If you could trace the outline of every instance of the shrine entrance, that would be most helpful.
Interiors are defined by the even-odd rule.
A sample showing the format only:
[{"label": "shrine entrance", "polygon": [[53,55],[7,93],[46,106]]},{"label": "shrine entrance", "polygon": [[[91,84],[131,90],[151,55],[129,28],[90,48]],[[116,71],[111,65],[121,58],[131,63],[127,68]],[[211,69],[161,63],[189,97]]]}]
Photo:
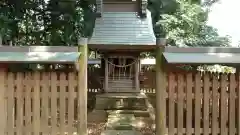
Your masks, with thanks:
[{"label": "shrine entrance", "polygon": [[108,60],[109,72],[108,77],[109,75],[109,79],[117,80],[126,79],[133,79],[135,71],[134,70],[134,65],[136,62],[137,61],[133,58],[124,58],[118,57],[120,58],[109,58]]},{"label": "shrine entrance", "polygon": [[137,57],[116,56],[112,56],[105,59],[106,64],[107,68],[107,73],[106,75],[108,80],[106,80],[108,84],[107,85],[108,87],[106,91],[109,92],[136,92],[138,86],[139,80],[137,76],[138,76],[139,66],[139,61]]}]

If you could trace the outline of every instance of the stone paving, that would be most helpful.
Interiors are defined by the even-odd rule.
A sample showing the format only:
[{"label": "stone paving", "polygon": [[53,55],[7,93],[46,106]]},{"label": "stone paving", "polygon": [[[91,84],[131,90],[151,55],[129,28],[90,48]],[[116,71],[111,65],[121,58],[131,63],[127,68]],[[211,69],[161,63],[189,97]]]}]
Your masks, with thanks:
[{"label": "stone paving", "polygon": [[108,117],[108,120],[106,124],[106,130],[101,133],[101,135],[141,135],[141,133],[140,132],[135,130],[134,128],[134,124],[136,120],[134,114],[124,114],[110,113]]}]

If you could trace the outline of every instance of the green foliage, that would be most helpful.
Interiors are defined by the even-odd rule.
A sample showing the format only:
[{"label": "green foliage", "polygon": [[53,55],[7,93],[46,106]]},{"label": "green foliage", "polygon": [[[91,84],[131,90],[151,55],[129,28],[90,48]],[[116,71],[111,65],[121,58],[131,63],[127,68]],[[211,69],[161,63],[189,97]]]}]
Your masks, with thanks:
[{"label": "green foliage", "polygon": [[155,31],[157,37],[161,37],[165,36],[168,40],[168,45],[179,46],[228,46],[230,41],[229,42],[229,37],[220,37],[217,32],[217,30],[212,27],[207,25],[208,11],[203,8],[209,6],[215,1],[208,1],[203,4],[207,6],[204,6],[197,0],[193,1],[187,0],[164,0],[160,1],[160,5],[158,0],[150,0],[150,8],[149,8],[152,12],[153,20]]},{"label": "green foliage", "polygon": [[8,45],[10,40],[12,41],[14,45],[68,45],[77,45],[77,38],[81,36],[87,37],[90,36],[91,31],[93,27],[95,17],[94,12],[94,1],[88,0],[24,0],[15,0],[17,1],[9,0],[2,0],[0,3],[0,33],[4,39],[3,42]]},{"label": "green foliage", "polygon": [[198,71],[202,71],[202,72],[206,71],[210,72],[225,73],[235,73],[236,71],[236,69],[232,67],[219,65],[200,65],[202,66],[198,66],[197,69]]}]

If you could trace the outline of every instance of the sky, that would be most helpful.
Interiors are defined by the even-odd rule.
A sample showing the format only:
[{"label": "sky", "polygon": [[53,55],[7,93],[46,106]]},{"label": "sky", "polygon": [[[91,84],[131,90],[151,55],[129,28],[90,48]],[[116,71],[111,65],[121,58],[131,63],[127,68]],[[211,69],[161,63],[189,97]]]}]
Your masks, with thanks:
[{"label": "sky", "polygon": [[218,29],[218,33],[222,36],[229,35],[232,37],[232,46],[237,46],[239,41],[240,41],[240,15],[239,17],[240,10],[239,6],[240,4],[240,0],[219,0],[221,1],[215,4],[211,7],[211,11],[209,15],[208,24]]}]

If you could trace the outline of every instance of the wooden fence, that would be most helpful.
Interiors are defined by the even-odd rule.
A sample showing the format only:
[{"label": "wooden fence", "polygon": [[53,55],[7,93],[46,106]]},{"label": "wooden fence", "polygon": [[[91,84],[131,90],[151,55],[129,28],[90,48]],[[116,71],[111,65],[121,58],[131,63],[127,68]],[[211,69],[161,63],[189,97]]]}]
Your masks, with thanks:
[{"label": "wooden fence", "polygon": [[24,134],[29,135],[33,133],[36,135],[40,133],[47,134],[59,134],[63,135],[67,133],[72,134],[77,131],[76,126],[78,121],[77,102],[77,88],[76,90],[77,82],[77,78],[75,73],[71,72],[67,73],[61,72],[60,73],[54,72],[19,72],[15,73],[9,72],[5,74],[5,95],[7,102],[6,112],[7,117],[6,122],[6,131],[8,135],[13,135],[17,132],[17,135],[22,135]]},{"label": "wooden fence", "polygon": [[217,134],[226,135],[235,135],[240,134],[240,81],[239,83],[240,77],[236,74],[227,74],[197,73],[169,73],[167,78],[168,82],[166,97],[166,120],[168,135],[176,135],[174,134],[183,135],[183,134],[190,135],[219,135]]},{"label": "wooden fence", "polygon": [[[6,122],[6,131],[8,135],[36,134],[42,133],[45,134],[72,134],[77,131],[78,116],[77,107],[77,74],[74,72],[23,72],[0,72],[0,82],[5,84],[1,84],[1,94],[4,93],[6,102],[6,109],[2,109],[7,112],[0,111],[0,115],[6,115],[6,119],[3,118],[0,123],[0,127]],[[178,134],[179,135],[219,135],[217,134],[226,135],[226,134],[233,135],[240,134],[240,76],[236,74],[190,73],[179,72],[177,73],[168,73],[167,79],[166,100],[166,120],[167,134],[172,135]],[[146,72],[144,76],[145,78],[141,85],[141,89],[147,93],[155,94],[154,84],[155,72]],[[97,90],[100,86],[96,86]],[[0,105],[4,105],[1,101]],[[93,85],[91,87],[95,89]]]}]

